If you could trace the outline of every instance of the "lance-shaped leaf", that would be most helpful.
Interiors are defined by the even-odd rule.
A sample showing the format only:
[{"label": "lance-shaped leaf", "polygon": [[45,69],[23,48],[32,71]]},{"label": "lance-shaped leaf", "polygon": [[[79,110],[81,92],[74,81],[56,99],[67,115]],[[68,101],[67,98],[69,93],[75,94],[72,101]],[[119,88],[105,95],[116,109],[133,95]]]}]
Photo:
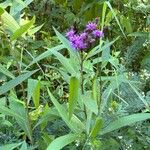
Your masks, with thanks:
[{"label": "lance-shaped leaf", "polygon": [[40,61],[41,60],[46,58],[52,55],[51,51],[57,51],[61,50],[65,48],[64,45],[59,45],[51,48],[47,48],[47,51],[45,51],[37,57],[33,59],[33,60],[26,68],[26,69],[32,65]]},{"label": "lance-shaped leaf", "polygon": [[69,118],[70,120],[73,114],[74,110],[75,109],[78,98],[79,92],[79,79],[76,77],[71,77],[70,80],[69,95]]},{"label": "lance-shaped leaf", "polygon": [[21,36],[28,31],[35,22],[35,17],[33,17],[32,20],[29,21],[29,22],[22,26],[14,32],[14,33],[10,38],[11,41],[13,41],[17,39],[17,38]]},{"label": "lance-shaped leaf", "polygon": [[59,150],[63,148],[65,146],[78,139],[78,136],[75,134],[67,134],[69,135],[65,135],[57,138],[53,141],[51,142],[49,146],[48,146],[46,150]]},{"label": "lance-shaped leaf", "polygon": [[16,98],[12,95],[9,97],[10,107],[9,105],[10,109],[23,118],[23,120],[19,117],[20,118],[16,117],[15,118],[17,122],[24,131],[25,133],[32,142],[32,132],[29,120],[28,113],[25,107],[26,107],[24,102],[21,101]]},{"label": "lance-shaped leaf", "polygon": [[51,100],[55,106],[60,116],[67,125],[73,132],[78,133],[82,132],[84,128],[84,126],[80,120],[75,116],[73,115],[70,121],[69,118],[68,113],[65,108],[65,107],[62,106],[55,98],[49,90],[48,88],[47,88],[49,96],[50,96]]},{"label": "lance-shaped leaf", "polygon": [[101,118],[97,118],[96,122],[94,126],[91,131],[90,136],[90,137],[95,138],[101,129],[103,125],[103,122]]},{"label": "lance-shaped leaf", "polygon": [[102,135],[113,131],[121,128],[135,123],[139,121],[143,121],[150,118],[150,114],[148,113],[136,113],[138,114],[134,114],[127,116],[119,118],[116,120],[112,122],[106,127],[102,130],[100,134]]},{"label": "lance-shaped leaf", "polygon": [[4,10],[4,11],[1,16],[1,18],[3,22],[5,27],[11,31],[13,33],[18,29],[19,29],[20,26],[19,25],[15,20],[8,12]]},{"label": "lance-shaped leaf", "polygon": [[1,150],[13,150],[18,147],[23,143],[21,142],[19,143],[14,143],[8,144],[1,146],[0,147]]},{"label": "lance-shaped leaf", "polygon": [[15,78],[13,74],[9,71],[2,65],[0,63],[0,72],[9,77],[13,79],[14,78]]},{"label": "lance-shaped leaf", "polygon": [[4,12],[4,9],[0,7],[0,14],[1,16]]},{"label": "lance-shaped leaf", "polygon": [[36,70],[29,72],[21,75],[11,80],[0,87],[0,95],[1,95],[7,92],[21,83],[28,78],[33,74],[38,71]]},{"label": "lance-shaped leaf", "polygon": [[33,96],[32,94],[34,104],[37,109],[39,107],[40,95],[40,81],[38,81],[35,88],[33,92]]}]

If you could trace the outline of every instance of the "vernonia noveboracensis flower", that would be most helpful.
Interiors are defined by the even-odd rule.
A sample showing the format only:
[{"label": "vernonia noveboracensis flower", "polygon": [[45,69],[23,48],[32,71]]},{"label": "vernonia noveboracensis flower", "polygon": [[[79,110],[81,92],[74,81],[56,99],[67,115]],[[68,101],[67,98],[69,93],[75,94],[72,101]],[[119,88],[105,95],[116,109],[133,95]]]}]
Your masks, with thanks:
[{"label": "vernonia noveboracensis flower", "polygon": [[66,36],[70,42],[73,48],[75,48],[77,50],[85,50],[89,48],[89,44],[90,45],[93,43],[99,38],[103,37],[104,35],[103,31],[99,30],[97,26],[97,23],[92,22],[88,22],[87,26],[86,24],[84,31],[83,29],[83,32],[77,33],[77,31],[75,31],[72,27],[66,34]]}]

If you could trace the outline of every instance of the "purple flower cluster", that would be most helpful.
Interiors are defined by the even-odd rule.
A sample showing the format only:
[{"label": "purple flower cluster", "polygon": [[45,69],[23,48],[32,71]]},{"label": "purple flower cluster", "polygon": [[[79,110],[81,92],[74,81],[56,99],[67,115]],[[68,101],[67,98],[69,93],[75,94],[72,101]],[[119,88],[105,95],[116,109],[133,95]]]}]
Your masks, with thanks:
[{"label": "purple flower cluster", "polygon": [[96,40],[97,39],[103,37],[104,35],[103,31],[102,31],[97,28],[97,24],[93,22],[89,22],[86,26],[85,30],[82,32],[78,34],[76,32],[73,28],[69,30],[66,34],[67,37],[71,43],[71,44],[75,49],[80,50],[84,50],[88,48],[90,44],[94,43]]}]

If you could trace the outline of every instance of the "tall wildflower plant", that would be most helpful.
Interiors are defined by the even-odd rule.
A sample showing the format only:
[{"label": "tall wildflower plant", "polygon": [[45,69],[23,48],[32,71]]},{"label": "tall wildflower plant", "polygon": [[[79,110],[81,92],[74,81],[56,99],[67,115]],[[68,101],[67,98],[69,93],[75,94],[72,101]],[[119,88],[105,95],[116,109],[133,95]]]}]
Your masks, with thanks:
[{"label": "tall wildflower plant", "polygon": [[[85,27],[84,31],[78,31],[72,26],[66,34],[67,39],[55,29],[56,34],[62,43],[63,48],[67,48],[69,52],[70,56],[69,58],[64,57],[57,49],[51,49],[51,54],[55,55],[64,67],[63,71],[60,71],[65,81],[69,83],[69,94],[68,103],[61,105],[55,98],[48,88],[47,90],[51,100],[57,110],[59,115],[69,128],[69,134],[59,137],[52,141],[46,150],[52,150],[59,146],[60,149],[65,146],[74,141],[76,144],[78,149],[86,150],[87,149],[101,149],[103,145],[103,135],[107,134],[128,125],[150,118],[149,114],[143,113],[133,114],[125,116],[117,117],[111,117],[110,110],[114,111],[118,109],[117,104],[113,103],[110,109],[108,109],[111,102],[111,93],[115,93],[115,91],[121,83],[125,82],[127,83],[128,81],[124,73],[120,74],[116,72],[119,65],[118,59],[110,54],[110,47],[118,38],[110,42],[108,41],[103,41],[102,38],[104,35],[103,31],[98,28],[98,24],[95,20],[95,22],[89,22]],[[109,62],[113,66],[114,71],[107,79],[107,76],[101,76],[101,73],[97,73],[97,69],[100,69],[100,72],[104,73],[104,69]],[[105,81],[105,88],[99,88],[99,83],[103,86]],[[80,59],[80,63],[76,62]],[[40,57],[35,60],[37,60],[42,57],[38,56]],[[102,95],[101,99],[99,94]],[[100,44],[96,44],[100,41]],[[94,82],[92,81],[94,77]],[[103,26],[100,27],[103,29]]]},{"label": "tall wildflower plant", "polygon": [[[66,34],[66,36],[70,42],[71,46],[78,52],[79,52],[81,60],[80,65],[81,81],[81,93],[84,94],[84,79],[83,75],[84,73],[83,66],[85,58],[84,51],[86,52],[87,51],[93,46],[94,46],[99,39],[103,37],[104,37],[104,32],[102,30],[98,29],[98,18],[94,20],[96,21],[94,22],[88,22],[88,24],[86,25],[84,30],[80,32],[78,31],[73,27],[71,27],[71,28]],[[86,110],[84,106],[85,117],[86,116],[87,118]]]}]

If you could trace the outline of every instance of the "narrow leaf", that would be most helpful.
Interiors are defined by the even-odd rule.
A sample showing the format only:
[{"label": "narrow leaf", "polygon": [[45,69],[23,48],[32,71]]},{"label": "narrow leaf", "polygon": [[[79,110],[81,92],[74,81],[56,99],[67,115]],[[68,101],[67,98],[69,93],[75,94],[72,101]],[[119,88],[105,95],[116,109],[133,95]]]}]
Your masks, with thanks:
[{"label": "narrow leaf", "polygon": [[33,96],[31,97],[33,97],[33,101],[36,108],[40,107],[39,106],[40,94],[40,82],[39,80],[33,92]]},{"label": "narrow leaf", "polygon": [[106,17],[105,18],[107,7],[107,5],[104,1],[102,13],[102,17],[101,30],[103,30],[104,25],[104,21]]},{"label": "narrow leaf", "polygon": [[23,121],[25,119],[23,117],[17,114],[17,113],[10,109],[4,106],[0,106],[0,113],[11,116],[17,118],[18,118]]},{"label": "narrow leaf", "polygon": [[27,110],[26,110],[24,102],[23,102],[19,100],[13,95],[12,94],[9,98],[10,106],[9,106],[12,111],[13,111],[23,118],[23,119],[15,117],[16,120],[19,125],[24,131],[25,133],[32,142],[32,133],[29,121],[29,116],[28,118]]},{"label": "narrow leaf", "polygon": [[44,52],[34,59],[33,60],[27,67],[27,68],[32,65],[40,61],[41,60],[46,58],[52,55],[51,51],[57,51],[61,50],[65,48],[64,45],[58,45],[58,46],[51,48],[47,48],[48,50]]},{"label": "narrow leaf", "polygon": [[134,114],[127,116],[119,118],[116,120],[112,122],[106,127],[102,130],[100,134],[102,135],[113,131],[129,125],[133,124],[137,122],[146,120],[150,118],[150,114],[148,113],[136,113],[138,114]]},{"label": "narrow leaf", "polygon": [[10,38],[11,41],[18,39],[17,38],[21,36],[28,31],[28,29],[32,28],[31,27],[35,22],[35,17],[33,17],[32,20],[29,21],[29,22],[22,26],[14,32],[14,33]]},{"label": "narrow leaf", "polygon": [[51,142],[50,144],[47,148],[46,150],[60,150],[67,145],[74,141],[78,139],[78,136],[75,134],[67,134],[69,135],[65,135],[57,138],[53,141],[52,140],[52,144]]},{"label": "narrow leaf", "polygon": [[1,16],[1,18],[3,22],[7,29],[8,28],[11,32],[15,32],[18,28],[19,29],[20,26],[19,25],[11,15],[5,11],[4,12]]},{"label": "narrow leaf", "polygon": [[98,113],[98,108],[97,101],[93,99],[93,97],[92,92],[86,92],[83,96],[83,102],[87,109],[91,111],[97,115]]},{"label": "narrow leaf", "polygon": [[80,120],[76,117],[72,117],[70,121],[69,118],[69,117],[67,112],[64,107],[60,104],[59,104],[55,98],[51,93],[48,88],[47,88],[49,96],[50,96],[51,100],[55,106],[59,114],[64,121],[70,129],[74,132],[78,133],[82,131],[84,127],[84,125],[82,125],[81,121],[78,121]]},{"label": "narrow leaf", "polygon": [[9,77],[13,79],[14,78],[16,77],[2,65],[0,63],[0,72]]},{"label": "narrow leaf", "polygon": [[69,73],[75,75],[76,73],[73,67],[70,63],[68,59],[63,56],[63,55],[56,51],[51,51],[52,54],[56,56],[58,60],[59,60]]},{"label": "narrow leaf", "polygon": [[119,27],[121,31],[124,36],[125,38],[126,36],[123,30],[117,17],[115,12],[112,7],[109,1],[106,1],[106,2],[108,6],[112,12],[114,16]]},{"label": "narrow leaf", "polygon": [[76,51],[71,45],[69,41],[60,33],[53,27],[54,30],[57,36],[64,46],[69,50],[70,54],[75,56],[76,52]]},{"label": "narrow leaf", "polygon": [[69,118],[70,120],[73,114],[74,110],[75,109],[78,98],[79,92],[79,79],[75,77],[71,77],[70,80],[69,95]]},{"label": "narrow leaf", "polygon": [[30,76],[36,72],[38,71],[36,70],[29,72],[21,75],[17,77],[14,79],[13,79],[1,86],[0,87],[0,95],[1,95],[7,92],[18,85],[25,80],[30,77]]},{"label": "narrow leaf", "polygon": [[103,125],[103,123],[102,119],[97,118],[96,122],[92,130],[91,129],[90,137],[95,138],[101,129]]},{"label": "narrow leaf", "polygon": [[0,150],[13,150],[18,147],[22,144],[22,142],[20,143],[14,143],[1,146],[0,145]]},{"label": "narrow leaf", "polygon": [[101,50],[98,45],[97,47],[92,49],[88,54],[86,58],[87,59],[94,56],[95,55],[101,52],[101,51],[105,51],[107,49],[119,39],[119,37],[117,37],[117,38],[110,42],[105,44],[106,45],[102,46]]},{"label": "narrow leaf", "polygon": [[4,12],[4,9],[0,7],[0,14],[1,16]]}]

